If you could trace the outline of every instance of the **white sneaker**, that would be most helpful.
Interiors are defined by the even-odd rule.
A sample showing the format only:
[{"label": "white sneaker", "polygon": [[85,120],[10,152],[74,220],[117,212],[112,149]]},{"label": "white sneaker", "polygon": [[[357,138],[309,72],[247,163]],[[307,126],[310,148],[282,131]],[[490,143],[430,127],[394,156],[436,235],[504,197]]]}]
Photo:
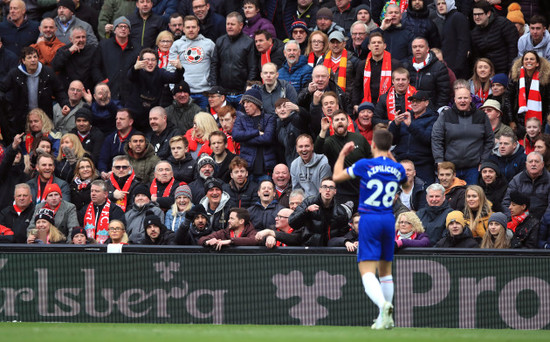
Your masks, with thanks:
[{"label": "white sneaker", "polygon": [[383,306],[381,318],[381,325],[383,329],[391,329],[394,327],[393,312],[393,305],[389,302],[385,302]]},{"label": "white sneaker", "polygon": [[377,318],[376,320],[375,318],[373,325],[372,323],[371,329],[376,330],[383,330],[384,328],[383,323],[382,325],[382,320],[381,318]]}]

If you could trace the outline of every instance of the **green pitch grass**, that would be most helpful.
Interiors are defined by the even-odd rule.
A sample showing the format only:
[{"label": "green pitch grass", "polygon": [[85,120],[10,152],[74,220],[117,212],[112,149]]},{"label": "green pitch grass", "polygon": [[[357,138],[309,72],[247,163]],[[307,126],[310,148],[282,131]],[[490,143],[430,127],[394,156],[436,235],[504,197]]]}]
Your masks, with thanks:
[{"label": "green pitch grass", "polygon": [[550,341],[550,331],[534,331],[463,329],[399,328],[386,331],[374,331],[365,327],[313,327],[291,326],[225,325],[184,325],[162,324],[108,324],[92,323],[88,324],[76,323],[0,323],[0,334],[2,341],[28,342],[32,341],[49,342],[105,342],[114,341],[118,342],[189,341],[205,342],[209,341],[262,342],[278,341],[289,342],[320,342],[324,341],[337,342],[371,341],[376,342],[391,342],[414,341],[424,342],[479,341],[487,342],[496,341],[500,342],[511,341]]}]

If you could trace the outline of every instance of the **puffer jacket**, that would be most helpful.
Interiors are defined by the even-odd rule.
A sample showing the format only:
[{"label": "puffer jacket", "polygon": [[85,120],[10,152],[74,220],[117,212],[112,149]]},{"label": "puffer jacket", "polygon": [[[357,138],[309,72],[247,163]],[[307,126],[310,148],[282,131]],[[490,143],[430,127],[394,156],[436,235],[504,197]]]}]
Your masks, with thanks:
[{"label": "puffer jacket", "polygon": [[493,204],[492,208],[494,212],[503,212],[502,202],[507,190],[508,183],[500,173],[500,170],[496,170],[497,176],[496,180],[491,184],[487,184],[482,180],[481,173],[478,180],[478,184],[482,187],[485,193],[488,200]]},{"label": "puffer jacket", "polygon": [[393,135],[393,145],[397,145],[393,151],[397,160],[402,160],[407,159],[413,161],[416,166],[421,165],[433,165],[434,161],[432,153],[431,142],[432,128],[438,117],[438,114],[428,108],[424,114],[417,118],[412,117],[411,123],[408,127],[404,122],[397,126],[394,121],[391,122],[388,129]]},{"label": "puffer jacket", "polygon": [[410,84],[418,90],[426,91],[429,93],[431,105],[436,109],[446,105],[450,99],[450,84],[448,70],[444,63],[439,60],[431,50],[429,53],[429,63],[423,68],[418,71],[414,68],[412,60],[409,60],[407,67],[410,73]]},{"label": "puffer jacket", "polygon": [[550,173],[544,168],[542,175],[533,180],[531,178],[527,173],[526,169],[513,178],[508,185],[507,191],[502,203],[504,210],[508,217],[510,217],[510,213],[508,207],[510,203],[510,194],[514,191],[518,191],[530,197],[530,204],[529,209],[530,215],[540,220],[545,213],[550,211],[548,208],[548,203],[550,203]]},{"label": "puffer jacket", "polygon": [[446,200],[441,206],[427,206],[417,211],[417,215],[421,221],[425,229],[425,233],[429,236],[431,245],[435,245],[441,238],[446,228],[446,218],[448,214],[453,210],[449,205]]},{"label": "puffer jacket", "polygon": [[529,216],[521,223],[517,226],[510,242],[510,248],[534,249],[537,248],[537,243],[540,223],[539,220],[531,215],[527,215]]},{"label": "puffer jacket", "polygon": [[402,27],[402,25],[398,27],[392,25],[387,29],[383,31],[384,40],[387,46],[386,50],[391,53],[392,57],[402,62],[406,62],[412,55],[411,46],[414,36],[412,32]]},{"label": "puffer jacket", "polygon": [[313,68],[308,64],[307,57],[303,55],[300,55],[298,62],[290,68],[287,61],[284,62],[282,66],[278,71],[279,75],[279,80],[285,80],[291,84],[295,88],[297,93],[301,91],[305,87],[312,81],[312,74]]},{"label": "puffer jacket", "polygon": [[262,14],[258,13],[253,17],[246,20],[246,23],[243,27],[242,32],[254,40],[254,33],[259,30],[266,30],[272,35],[272,39],[277,37],[275,29],[272,23],[261,15]]},{"label": "puffer jacket", "polygon": [[254,42],[251,38],[242,33],[235,37],[231,37],[226,34],[220,37],[216,41],[216,49],[213,55],[209,83],[219,85],[226,89],[228,93],[242,93],[245,89],[247,80],[254,80],[258,69]]},{"label": "puffer jacket", "polygon": [[173,174],[175,179],[180,182],[184,182],[187,184],[192,182],[195,178],[196,166],[197,163],[192,157],[188,152],[182,160],[177,160],[171,155],[166,159],[171,165],[173,170]]},{"label": "puffer jacket", "polygon": [[469,25],[467,17],[456,9],[451,9],[446,15],[443,23],[441,39],[442,41],[442,51],[447,64],[455,74],[457,78],[468,78],[471,73],[471,69],[468,65],[468,55],[471,50],[471,39],[470,34],[464,34],[464,29],[468,27]]},{"label": "puffer jacket", "polygon": [[519,38],[518,32],[513,23],[504,17],[498,16],[492,13],[487,26],[482,28],[477,24],[471,32],[473,56],[475,60],[482,57],[488,58],[493,62],[495,69],[495,73],[508,73],[514,60],[518,54],[517,42]]},{"label": "puffer jacket", "polygon": [[258,184],[248,179],[245,183],[241,189],[237,189],[233,180],[223,185],[223,191],[226,192],[235,203],[236,206],[240,208],[247,208],[259,200],[257,193],[258,188]]},{"label": "puffer jacket", "polygon": [[434,247],[439,248],[479,248],[479,244],[473,237],[470,229],[466,226],[461,234],[456,236],[452,236],[446,232],[445,236],[440,239],[435,245]]},{"label": "puffer jacket", "polygon": [[140,50],[144,48],[152,48],[156,45],[155,40],[159,33],[165,29],[168,20],[152,12],[145,20],[139,15],[137,8],[135,12],[127,17],[131,24],[130,37],[134,47]]},{"label": "puffer jacket", "polygon": [[[253,119],[247,115],[238,112],[232,132],[232,136],[235,142],[241,143],[240,156],[247,161],[250,170],[253,166],[260,146],[262,147],[264,163],[264,170],[272,170],[276,164],[276,156],[273,143],[275,139],[276,118],[274,114],[266,113],[262,112],[259,124],[255,124]],[[259,131],[263,131],[264,135],[259,135]]]},{"label": "puffer jacket", "polygon": [[455,104],[450,108],[444,109],[432,128],[432,151],[435,162],[450,161],[454,163],[457,169],[476,167],[482,162],[488,159],[494,145],[494,138],[492,128],[486,114],[482,111],[473,107],[467,112],[459,111]]},{"label": "puffer jacket", "polygon": [[430,48],[441,48],[441,43],[438,30],[433,21],[429,17],[429,11],[427,5],[427,1],[424,1],[421,9],[417,11],[410,6],[407,9],[403,14],[401,22],[404,28],[412,32],[415,37],[422,37],[427,38]]},{"label": "puffer jacket", "polygon": [[[327,246],[328,241],[333,238],[345,236],[349,230],[349,223],[352,213],[352,209],[345,204],[336,204],[333,199],[329,208],[324,207],[320,193],[316,196],[311,196],[305,199],[296,209],[289,218],[289,225],[296,229],[304,228],[303,235],[303,245],[308,246]],[[312,212],[306,211],[311,204],[318,204],[319,210]]]}]

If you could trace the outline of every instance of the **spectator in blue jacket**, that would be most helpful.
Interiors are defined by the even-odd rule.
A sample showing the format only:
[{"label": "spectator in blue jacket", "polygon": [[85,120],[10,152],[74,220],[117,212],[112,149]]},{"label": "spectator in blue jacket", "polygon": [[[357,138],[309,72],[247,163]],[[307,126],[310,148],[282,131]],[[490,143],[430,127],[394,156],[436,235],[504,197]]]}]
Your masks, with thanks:
[{"label": "spectator in blue jacket", "polygon": [[252,88],[242,96],[241,102],[244,108],[246,114],[238,113],[233,129],[232,134],[234,141],[241,143],[240,156],[247,161],[249,168],[249,173],[257,180],[271,172],[276,164],[276,156],[273,142],[275,141],[275,126],[276,118],[274,114],[264,112],[262,106],[262,96],[259,90]]},{"label": "spectator in blue jacket", "polygon": [[300,44],[294,40],[290,40],[285,44],[283,52],[286,60],[283,65],[279,70],[279,79],[287,81],[295,88],[297,93],[303,88],[307,87],[312,80],[312,74],[313,68],[308,64],[307,57],[301,54]]}]

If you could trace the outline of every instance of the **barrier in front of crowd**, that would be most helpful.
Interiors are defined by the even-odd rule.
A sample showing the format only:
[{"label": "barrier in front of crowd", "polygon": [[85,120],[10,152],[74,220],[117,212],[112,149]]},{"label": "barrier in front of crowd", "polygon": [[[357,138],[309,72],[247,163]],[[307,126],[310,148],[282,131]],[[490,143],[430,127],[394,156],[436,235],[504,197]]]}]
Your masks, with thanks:
[{"label": "barrier in front of crowd", "polygon": [[[274,250],[252,247],[231,248],[220,253],[199,247],[158,247],[124,246],[121,253],[106,253],[106,247],[0,245],[0,321],[112,322],[154,323],[274,324],[309,325],[370,325],[377,314],[377,310],[364,293],[353,254],[330,248],[281,248]],[[410,249],[398,254],[394,265],[396,326],[404,327],[550,329],[550,254],[543,251],[521,251]]]}]

